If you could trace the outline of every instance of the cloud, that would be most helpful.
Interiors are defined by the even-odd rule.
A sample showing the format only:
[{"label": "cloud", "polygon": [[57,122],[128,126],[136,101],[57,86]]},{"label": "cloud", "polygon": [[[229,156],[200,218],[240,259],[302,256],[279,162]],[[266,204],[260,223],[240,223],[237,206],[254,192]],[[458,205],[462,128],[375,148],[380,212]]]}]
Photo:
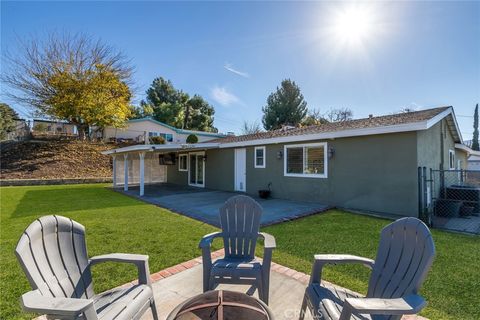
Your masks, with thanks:
[{"label": "cloud", "polygon": [[237,104],[240,103],[240,99],[232,93],[230,92],[224,87],[223,87],[216,86],[211,89],[211,96],[213,100],[214,100],[221,105],[227,107],[233,104]]},{"label": "cloud", "polygon": [[248,73],[240,71],[234,68],[231,64],[227,63],[224,66],[224,67],[226,70],[231,72],[235,74],[245,78],[249,78],[251,76]]}]

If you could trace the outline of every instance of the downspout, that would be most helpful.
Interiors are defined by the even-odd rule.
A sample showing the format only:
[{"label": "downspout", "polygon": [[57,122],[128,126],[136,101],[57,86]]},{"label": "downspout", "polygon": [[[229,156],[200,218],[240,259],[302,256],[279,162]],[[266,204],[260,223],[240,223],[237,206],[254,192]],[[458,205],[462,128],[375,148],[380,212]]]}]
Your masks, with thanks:
[{"label": "downspout", "polygon": [[440,162],[440,170],[443,170],[444,168],[444,124],[443,119],[440,123],[441,125],[440,132],[441,130],[440,139],[440,149],[441,153]]},{"label": "downspout", "polygon": [[440,128],[441,133],[440,136],[440,150],[441,154],[440,161],[440,169],[439,173],[440,183],[440,192],[441,198],[444,198],[445,194],[445,179],[444,174],[445,176],[444,169],[444,122],[443,119],[440,123],[441,127]]}]

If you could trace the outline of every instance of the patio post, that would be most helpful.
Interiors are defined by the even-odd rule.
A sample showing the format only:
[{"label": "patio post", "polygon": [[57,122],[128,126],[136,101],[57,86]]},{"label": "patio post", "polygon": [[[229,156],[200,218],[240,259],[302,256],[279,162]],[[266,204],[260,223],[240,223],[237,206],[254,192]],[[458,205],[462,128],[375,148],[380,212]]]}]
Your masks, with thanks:
[{"label": "patio post", "polygon": [[126,152],[124,155],[124,191],[128,191],[128,155]]},{"label": "patio post", "polygon": [[144,164],[145,152],[140,152],[139,155],[140,160],[139,163],[140,168],[139,173],[140,177],[140,196],[143,196],[144,194]]},{"label": "patio post", "polygon": [[114,188],[117,187],[116,164],[117,166],[116,161],[116,155],[114,155],[116,154],[112,155],[112,161],[113,177],[113,186]]}]

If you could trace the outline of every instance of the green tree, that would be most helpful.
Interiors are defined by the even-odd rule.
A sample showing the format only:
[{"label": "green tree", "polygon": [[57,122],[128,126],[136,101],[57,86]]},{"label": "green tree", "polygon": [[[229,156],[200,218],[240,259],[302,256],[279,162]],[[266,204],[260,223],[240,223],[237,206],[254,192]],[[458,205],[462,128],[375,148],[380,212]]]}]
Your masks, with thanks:
[{"label": "green tree", "polygon": [[474,123],[473,125],[474,129],[472,141],[472,149],[477,151],[480,149],[479,142],[479,120],[478,107],[478,103],[477,103],[475,108],[474,115]]},{"label": "green tree", "polygon": [[60,35],[53,32],[44,41],[37,38],[20,43],[20,54],[4,56],[7,66],[6,72],[2,73],[2,81],[15,90],[6,93],[20,103],[26,104],[34,108],[38,114],[69,121],[77,126],[81,138],[86,138],[86,133],[91,126],[102,128],[106,126],[122,127],[131,114],[130,100],[132,95],[129,87],[131,83],[133,69],[122,54],[100,41],[81,34],[74,35],[66,34]]},{"label": "green tree", "polygon": [[171,81],[160,77],[154,80],[149,88],[146,92],[146,100],[141,102],[141,104],[151,106],[154,119],[175,127],[179,128],[204,131],[217,132],[217,129],[213,125],[215,109],[199,95],[195,95],[191,97],[186,93],[180,90],[175,89]]},{"label": "green tree", "polygon": [[267,99],[267,105],[262,108],[264,114],[262,120],[263,125],[266,130],[273,130],[281,128],[284,125],[299,126],[307,113],[307,104],[299,88],[294,81],[287,79],[281,82],[281,87],[277,87],[276,91],[269,95]]},{"label": "green tree", "polygon": [[4,103],[0,103],[0,140],[3,140],[7,138],[7,134],[11,132],[15,131],[16,125],[15,119],[17,119],[18,115],[15,110],[11,108],[8,104]]},{"label": "green tree", "polygon": [[183,128],[187,129],[203,131],[212,132],[218,132],[218,129],[213,126],[215,110],[204,98],[198,95],[195,95],[187,101],[185,110],[184,119],[184,126]]},{"label": "green tree", "polygon": [[139,106],[131,106],[131,115],[130,119],[137,119],[154,116],[153,115],[153,108],[148,104],[143,101],[141,101]]}]

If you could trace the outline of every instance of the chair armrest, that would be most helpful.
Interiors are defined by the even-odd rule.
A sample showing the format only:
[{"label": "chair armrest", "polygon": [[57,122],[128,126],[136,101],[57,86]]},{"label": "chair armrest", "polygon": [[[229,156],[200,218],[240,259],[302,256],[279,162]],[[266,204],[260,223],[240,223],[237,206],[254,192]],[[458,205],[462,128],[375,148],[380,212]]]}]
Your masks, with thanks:
[{"label": "chair armrest", "polygon": [[374,260],[367,258],[357,256],[353,255],[343,254],[318,254],[314,255],[315,263],[319,262],[325,264],[337,264],[356,263],[360,263],[366,266],[366,267],[373,268],[374,264]]},{"label": "chair armrest", "polygon": [[90,258],[90,263],[93,265],[98,263],[107,262],[120,262],[125,263],[142,264],[147,261],[149,259],[148,255],[133,254],[117,253],[111,253],[113,254],[108,254],[96,256]]},{"label": "chair armrest", "polygon": [[222,232],[213,232],[202,237],[202,238],[199,244],[199,248],[203,249],[206,248],[210,248],[211,245],[214,239],[218,237],[222,237]]},{"label": "chair armrest", "polygon": [[274,236],[271,235],[267,233],[261,232],[259,232],[259,236],[261,236],[264,240],[264,248],[267,249],[272,249],[276,248],[276,242]]},{"label": "chair armrest", "polygon": [[400,298],[387,299],[375,298],[348,298],[345,300],[343,309],[339,320],[349,320],[353,312],[357,312],[361,314],[382,315],[394,315],[415,314],[421,311],[425,307],[426,303],[425,299],[418,295],[413,294]]},{"label": "chair armrest", "polygon": [[113,253],[92,257],[89,261],[90,265],[94,265],[99,263],[108,262],[113,262],[128,263],[135,264],[138,269],[138,275],[139,283],[142,284],[151,285],[149,268],[148,261],[149,258],[148,255],[133,254],[117,253]]},{"label": "chair armrest", "polygon": [[94,308],[94,304],[93,300],[85,299],[52,297],[46,297],[40,294],[39,290],[35,290],[26,293],[21,296],[21,303],[23,308],[26,312],[30,312],[57,316],[61,316],[62,318],[69,317],[74,318],[81,313],[84,313],[85,319],[92,320],[98,320],[97,315]]},{"label": "chair armrest", "polygon": [[343,254],[319,254],[314,256],[314,262],[310,279],[310,283],[319,283],[322,278],[321,277],[322,269],[325,264],[332,264],[336,265],[338,264],[357,263],[362,264],[368,268],[372,269],[374,265],[374,260],[367,258],[357,256],[353,255]]}]

